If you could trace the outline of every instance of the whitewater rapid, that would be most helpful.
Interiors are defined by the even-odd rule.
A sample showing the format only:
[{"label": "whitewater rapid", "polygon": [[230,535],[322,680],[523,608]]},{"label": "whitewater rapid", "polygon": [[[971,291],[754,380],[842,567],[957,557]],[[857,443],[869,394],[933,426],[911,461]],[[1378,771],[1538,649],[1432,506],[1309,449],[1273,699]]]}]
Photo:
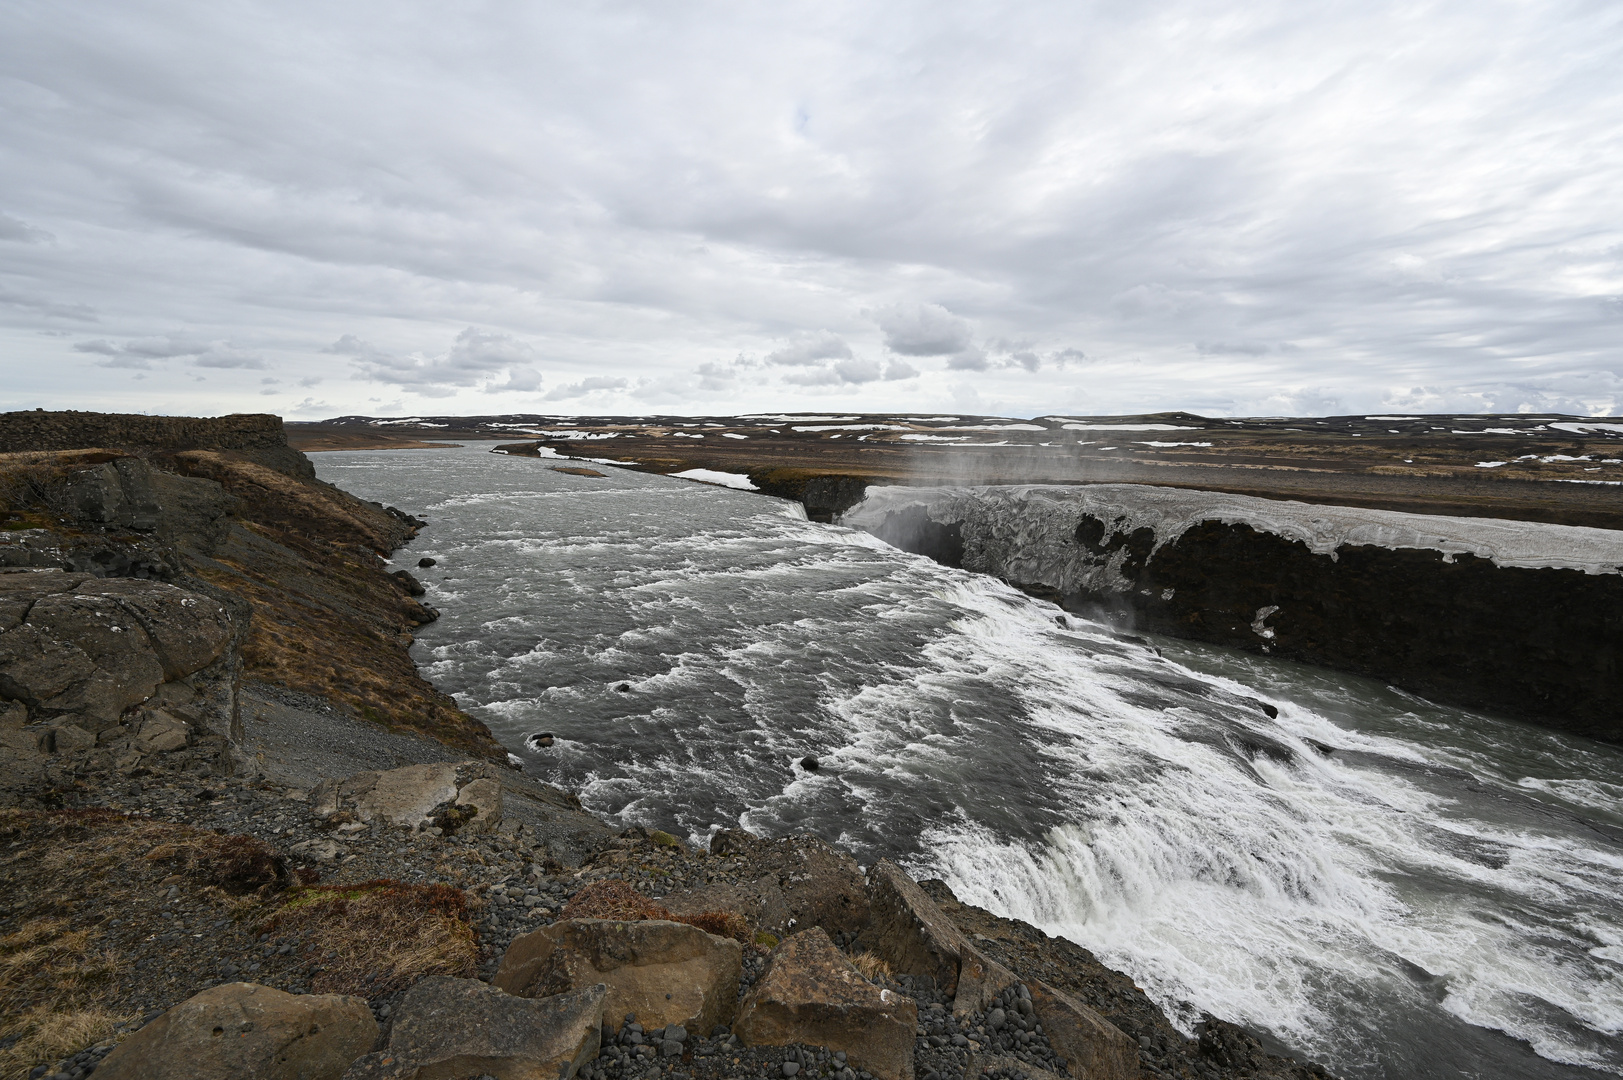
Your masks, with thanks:
[{"label": "whitewater rapid", "polygon": [[[1132,976],[1187,1030],[1206,1011],[1246,1024],[1350,1077],[1623,1075],[1623,750],[1441,707],[1338,673],[1164,639],[1137,642],[982,577],[897,551],[858,531],[806,522],[795,505],[725,488],[610,469],[603,479],[557,474],[544,459],[504,458],[473,448],[315,455],[321,477],[431,519],[399,566],[438,559],[421,577],[443,619],[422,631],[415,653],[426,674],[487,723],[536,775],[572,789],[600,815],[677,830],[702,844],[716,827],[740,825],[767,834],[812,830],[870,861],[893,856],[919,876],[942,876],[962,898],[1073,939]],[[554,732],[552,748],[528,745],[527,734]],[[809,753],[823,763],[815,773],[796,764]]]}]

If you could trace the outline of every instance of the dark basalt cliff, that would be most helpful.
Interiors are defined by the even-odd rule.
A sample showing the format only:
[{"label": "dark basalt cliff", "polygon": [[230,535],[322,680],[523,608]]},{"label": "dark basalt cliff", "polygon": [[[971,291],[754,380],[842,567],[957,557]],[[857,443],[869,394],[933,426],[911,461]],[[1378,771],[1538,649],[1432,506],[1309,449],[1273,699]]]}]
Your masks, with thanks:
[{"label": "dark basalt cliff", "polygon": [[[1041,502],[996,501],[998,489],[961,489],[951,497],[891,498],[847,520],[898,546],[951,565],[995,574],[1031,594],[1144,631],[1204,641],[1374,677],[1437,701],[1493,712],[1608,741],[1623,741],[1623,575],[1605,567],[1506,565],[1439,540],[1432,548],[1411,537],[1389,543],[1311,543],[1287,527],[1220,519],[1141,523],[1119,506],[1089,507],[1085,488]],[[1563,527],[1503,522],[1501,531],[1556,530],[1546,541],[1559,546]],[[1403,514],[1381,519],[1378,511],[1343,511],[1370,515],[1369,529],[1396,528]],[[1607,535],[1598,530],[1573,530],[1600,548]],[[1131,489],[1122,487],[1113,498],[1130,506]],[[1494,524],[1477,522],[1461,528],[1492,531]],[[1328,510],[1303,507],[1303,517]]]},{"label": "dark basalt cliff", "polygon": [[[1623,575],[1590,575],[1574,569],[1498,567],[1489,559],[1431,551],[1347,545],[1331,556],[1314,553],[1303,543],[1242,525],[1205,521],[1150,555],[1151,538],[1128,536],[1121,568],[1132,585],[1126,592],[1080,591],[1063,598],[1066,607],[1131,611],[1139,629],[1252,650],[1383,679],[1428,698],[1510,715],[1598,738],[1623,742],[1619,645],[1623,640]],[[1077,528],[1078,545],[1103,556],[1124,538],[1103,539],[1105,523],[1085,516]]]}]

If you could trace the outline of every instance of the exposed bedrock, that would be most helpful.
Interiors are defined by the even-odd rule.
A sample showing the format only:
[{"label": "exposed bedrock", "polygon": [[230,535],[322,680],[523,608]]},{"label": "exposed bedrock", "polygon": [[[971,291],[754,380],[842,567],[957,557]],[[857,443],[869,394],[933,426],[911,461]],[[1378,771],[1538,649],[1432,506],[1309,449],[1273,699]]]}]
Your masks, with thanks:
[{"label": "exposed bedrock", "polygon": [[1623,679],[1618,668],[1623,622],[1623,532],[1495,519],[1457,518],[1286,502],[1184,489],[1098,484],[1089,487],[879,488],[841,520],[908,550],[996,577],[1078,612],[1099,613],[1147,631],[1217,643],[1376,677],[1428,698],[1507,715],[1609,741],[1623,741]]}]

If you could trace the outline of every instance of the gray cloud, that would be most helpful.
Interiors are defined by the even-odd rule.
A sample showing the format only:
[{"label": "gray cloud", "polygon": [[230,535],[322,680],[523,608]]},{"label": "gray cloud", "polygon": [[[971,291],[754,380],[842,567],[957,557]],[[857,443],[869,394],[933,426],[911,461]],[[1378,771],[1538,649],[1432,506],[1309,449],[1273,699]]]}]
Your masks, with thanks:
[{"label": "gray cloud", "polygon": [[765,358],[766,362],[773,365],[804,366],[831,359],[850,359],[853,354],[846,342],[838,335],[825,330],[814,332],[798,331],[793,334],[788,344],[768,354]]},{"label": "gray cloud", "polygon": [[0,213],[0,241],[12,241],[26,243],[43,243],[55,239],[51,233],[5,213]]},{"label": "gray cloud", "polygon": [[430,397],[451,397],[458,388],[481,386],[488,392],[511,391],[532,392],[540,388],[541,376],[535,367],[539,358],[533,347],[506,334],[468,327],[457,334],[449,350],[433,355],[413,354],[398,356],[352,334],[345,334],[323,351],[348,357],[364,379],[391,384]]},{"label": "gray cloud", "polygon": [[[324,388],[289,411],[520,410],[545,389],[619,378],[591,406],[639,399],[673,411],[867,407],[1040,413],[1189,407],[1247,413],[1334,400],[1349,410],[1421,407],[1623,409],[1616,375],[1623,290],[1623,226],[1613,209],[1623,166],[1615,150],[1623,55],[1615,7],[1553,0],[1421,7],[1395,0],[1316,8],[1258,0],[1244,17],[1189,0],[1148,7],[1111,0],[863,5],[641,5],[635,19],[594,4],[459,10],[367,0],[344,6],[249,0],[226,11],[135,0],[13,5],[0,44],[0,137],[10,168],[0,235],[0,334],[19,377],[0,384],[0,404],[163,409],[188,398],[198,369],[260,359],[288,383]],[[216,378],[210,408],[253,407],[258,384]],[[40,331],[93,324],[110,351],[86,351]],[[83,379],[91,364],[119,365],[150,376],[137,387]],[[168,335],[207,347],[164,357],[131,345]],[[714,358],[742,354],[763,359],[749,369]]]},{"label": "gray cloud", "polygon": [[225,341],[202,341],[182,336],[162,336],[115,343],[104,339],[77,342],[72,347],[74,351],[108,357],[98,365],[112,368],[153,369],[155,360],[187,358],[197,367],[225,369],[263,369],[268,366],[264,358],[254,353],[240,349]]},{"label": "gray cloud", "polygon": [[558,387],[545,395],[545,400],[568,400],[581,397],[597,391],[608,391],[625,389],[629,385],[628,380],[618,377],[589,377],[577,383]]},{"label": "gray cloud", "polygon": [[874,319],[884,334],[885,348],[904,355],[926,357],[944,356],[963,353],[971,347],[971,328],[965,320],[954,315],[938,304],[928,303],[898,304],[874,312]]}]

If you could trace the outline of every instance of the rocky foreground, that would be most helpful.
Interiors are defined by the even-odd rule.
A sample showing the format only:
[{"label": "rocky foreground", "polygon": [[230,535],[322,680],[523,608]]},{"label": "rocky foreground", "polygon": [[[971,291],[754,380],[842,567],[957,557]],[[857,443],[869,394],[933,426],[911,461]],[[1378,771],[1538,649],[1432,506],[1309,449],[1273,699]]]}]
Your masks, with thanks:
[{"label": "rocky foreground", "polygon": [[134,446],[141,428],[123,425],[118,446],[0,456],[0,887],[0,1077],[524,1078],[607,1080],[804,1076],[840,1080],[957,1080],[961,1077],[1324,1076],[1321,1069],[1269,1054],[1244,1030],[1211,1018],[1189,1039],[1133,984],[1074,944],[957,901],[941,881],[916,881],[888,861],[866,868],[815,836],[766,839],[724,829],[698,849],[662,831],[610,829],[565,792],[527,778],[487,750],[489,734],[422,683],[368,696],[378,672],[344,681],[379,656],[395,667],[423,610],[377,560],[411,533],[381,527],[394,517],[305,477],[273,447],[221,450]]}]

